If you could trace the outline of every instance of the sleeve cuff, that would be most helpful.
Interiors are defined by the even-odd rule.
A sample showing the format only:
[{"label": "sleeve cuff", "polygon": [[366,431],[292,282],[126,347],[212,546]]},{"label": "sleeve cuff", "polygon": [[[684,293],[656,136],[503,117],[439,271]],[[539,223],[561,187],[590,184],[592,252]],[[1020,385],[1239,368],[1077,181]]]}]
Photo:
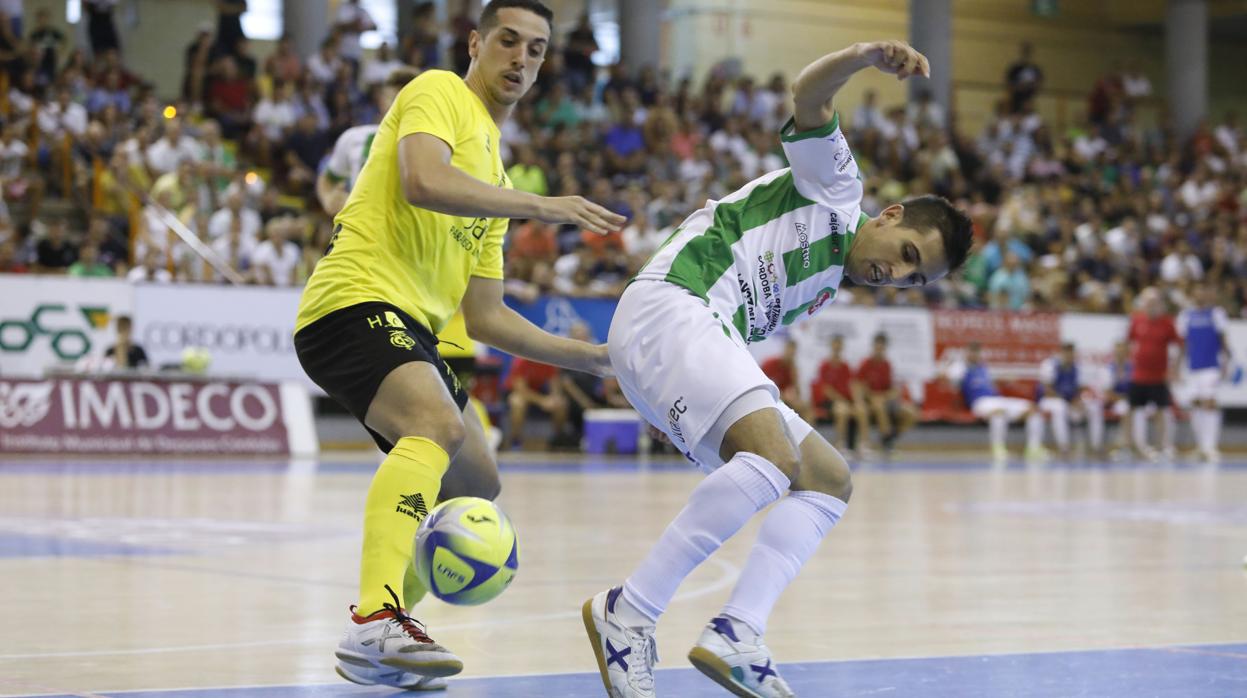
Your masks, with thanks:
[{"label": "sleeve cuff", "polygon": [[800,132],[795,132],[795,116],[790,118],[780,130],[781,140],[788,143],[814,138],[824,138],[830,135],[839,128],[839,117],[838,112],[835,112],[830,122],[820,127]]}]

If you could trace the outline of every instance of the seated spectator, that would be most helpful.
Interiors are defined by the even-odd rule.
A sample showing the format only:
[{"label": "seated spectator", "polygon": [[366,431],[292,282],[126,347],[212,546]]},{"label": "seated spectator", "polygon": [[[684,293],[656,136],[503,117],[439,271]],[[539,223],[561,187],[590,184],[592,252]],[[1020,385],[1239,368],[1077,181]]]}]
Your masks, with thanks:
[{"label": "seated spectator", "polygon": [[195,162],[201,153],[200,146],[195,139],[184,133],[182,120],[176,117],[165,121],[162,136],[146,150],[146,161],[149,168],[157,177],[176,171],[182,162]]},{"label": "seated spectator", "polygon": [[286,179],[289,184],[300,191],[309,190],[314,183],[319,165],[330,145],[327,132],[318,129],[315,117],[310,114],[303,114],[296,123],[296,128],[288,136],[283,145],[284,156],[283,160],[286,167]]},{"label": "seated spectator", "polygon": [[798,381],[798,372],[795,362],[797,346],[793,340],[787,338],[781,355],[770,358],[763,362],[761,366],[763,372],[779,389],[781,400],[805,420],[810,423],[814,421],[812,408],[809,402],[802,397]]},{"label": "seated spectator", "polygon": [[0,132],[0,191],[5,202],[25,201],[28,205],[27,216],[33,220],[38,217],[45,189],[44,179],[37,169],[31,166],[27,142],[21,135],[13,122],[6,122]]},{"label": "seated spectator", "polygon": [[133,341],[133,329],[132,318],[127,315],[118,315],[116,321],[116,330],[117,336],[115,342],[106,349],[104,353],[106,361],[104,370],[131,370],[149,367],[149,359],[143,347]]},{"label": "seated spectator", "polygon": [[294,285],[296,281],[296,273],[301,257],[301,251],[298,245],[289,240],[294,228],[299,226],[298,220],[290,216],[271,220],[265,228],[267,238],[257,245],[252,256],[251,263],[255,282],[260,285],[287,287]]},{"label": "seated spectator", "polygon": [[7,239],[0,239],[0,273],[11,274],[18,274],[27,273],[30,271],[29,267],[18,258],[17,248],[13,240]]},{"label": "seated spectator", "polygon": [[80,247],[77,261],[68,267],[67,275],[71,277],[110,277],[114,276],[113,268],[101,261],[98,247],[94,244],[87,242]]},{"label": "seated spectator", "polygon": [[121,82],[122,76],[120,70],[114,69],[104,74],[102,82],[92,89],[88,97],[86,105],[88,112],[93,115],[111,106],[117,109],[120,113],[127,114],[131,112],[132,104],[129,90],[122,86]]},{"label": "seated spectator", "polygon": [[78,255],[77,247],[67,239],[65,220],[60,219],[54,219],[46,223],[44,235],[36,244],[35,270],[40,273],[63,274],[77,261]]},{"label": "seated spectator", "polygon": [[512,266],[514,275],[523,280],[528,281],[532,280],[532,269],[539,264],[552,265],[558,259],[558,245],[554,226],[534,219],[526,219],[518,222],[509,237],[510,245],[506,259]]},{"label": "seated spectator", "polygon": [[126,275],[126,281],[133,283],[141,283],[145,282],[156,283],[172,283],[173,275],[165,266],[165,255],[161,250],[150,248],[141,258],[141,263],[133,267]]},{"label": "seated spectator", "polygon": [[[210,247],[225,265],[242,275],[245,280],[251,277],[253,258],[257,243],[254,238],[247,238],[239,227],[231,225],[224,236],[212,240]],[[224,276],[214,269],[211,273],[212,280],[219,282],[224,281]],[[185,258],[190,259],[188,254]]]},{"label": "seated spectator", "polygon": [[308,77],[323,87],[333,82],[342,64],[342,59],[339,54],[339,39],[336,34],[331,34],[321,41],[319,50],[309,58],[306,65]]},{"label": "seated spectator", "polygon": [[516,190],[528,192],[541,196],[546,196],[549,191],[545,170],[539,161],[536,152],[531,146],[522,145],[515,148],[516,162],[507,170],[507,174]]},{"label": "seated spectator", "polygon": [[1030,281],[1026,270],[1022,268],[1018,255],[1012,252],[1007,252],[1004,258],[1004,265],[993,273],[989,280],[988,289],[993,307],[1001,309],[1020,310],[1027,304],[1030,296]]},{"label": "seated spectator", "polygon": [[[817,379],[811,385],[811,397],[815,404],[827,410],[834,420],[837,439],[844,444],[848,453],[853,453],[856,449],[856,440],[860,434],[864,439],[867,432],[865,412],[854,399],[852,389],[852,369],[843,357],[844,343],[843,335],[834,335],[831,341],[831,355],[819,365]],[[850,419],[856,419],[856,425],[850,425]]]},{"label": "seated spectator", "polygon": [[567,404],[558,386],[559,370],[555,367],[521,358],[514,358],[504,387],[508,392],[507,400],[509,411],[509,419],[504,432],[503,448],[513,448],[521,445],[524,434],[524,426],[530,409],[535,409],[550,415],[554,438],[563,433],[567,415]]},{"label": "seated spectator", "polygon": [[250,246],[258,243],[262,223],[259,213],[245,206],[246,197],[242,191],[232,190],[226,194],[224,207],[212,214],[208,222],[208,240],[215,241],[226,237],[235,230]]},{"label": "seated spectator", "polygon": [[1028,459],[1041,460],[1047,456],[1042,446],[1044,429],[1043,416],[1039,408],[1032,401],[1020,398],[1001,396],[997,390],[978,343],[972,343],[968,347],[963,361],[956,361],[947,368],[944,377],[959,386],[965,405],[978,418],[989,423],[989,439],[994,459],[999,462],[1007,461],[1006,435],[1009,423],[1024,420],[1026,425],[1026,455]]},{"label": "seated spectator", "polygon": [[39,110],[36,118],[39,129],[45,137],[55,143],[66,137],[80,137],[85,134],[88,124],[88,112],[82,105],[72,100],[72,93],[69,87],[63,86],[56,90],[56,99],[47,103]]},{"label": "seated spectator", "polygon": [[278,41],[274,50],[265,61],[263,70],[264,74],[269,76],[275,84],[279,82],[295,84],[302,78],[304,70],[303,62],[293,44],[292,37],[288,34],[283,34]]},{"label": "seated spectator", "polygon": [[413,69],[395,56],[389,42],[383,42],[376,52],[375,56],[364,64],[360,81],[364,87],[371,87],[385,83],[393,71],[400,69]]},{"label": "seated spectator", "polygon": [[[902,400],[900,390],[893,380],[892,367],[887,357],[888,338],[886,334],[880,333],[874,337],[871,354],[859,365],[853,385],[854,398],[859,410],[864,410],[868,416],[873,417],[880,436],[880,443],[886,453],[893,449],[896,439],[913,425],[917,418],[917,413],[912,404]],[[868,432],[863,432],[864,439]]]},{"label": "seated spectator", "polygon": [[242,73],[235,58],[230,55],[220,58],[216,74],[211,81],[206,98],[208,114],[218,122],[225,137],[232,140],[246,133],[249,128],[254,101],[252,80]]},{"label": "seated spectator", "polygon": [[[591,374],[575,371],[561,371],[558,376],[558,386],[566,405],[570,431],[554,445],[578,446],[584,432],[584,413],[589,410],[608,406],[603,387],[603,379]],[[574,322],[567,335],[572,339],[592,343],[593,338],[587,325],[582,322]]]}]

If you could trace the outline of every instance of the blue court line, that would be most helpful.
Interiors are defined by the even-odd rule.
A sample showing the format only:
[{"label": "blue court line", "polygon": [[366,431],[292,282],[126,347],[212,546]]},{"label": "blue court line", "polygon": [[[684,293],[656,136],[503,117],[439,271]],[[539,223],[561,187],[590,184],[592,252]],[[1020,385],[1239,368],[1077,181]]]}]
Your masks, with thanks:
[{"label": "blue court line", "polygon": [[43,535],[33,535],[0,531],[0,558],[60,557],[149,556],[174,555],[185,552],[162,548],[104,541],[79,540],[74,538]]},{"label": "blue court line", "polygon": [[[1069,698],[1080,696],[1099,698],[1228,698],[1247,695],[1247,643],[1013,654],[816,662],[780,665],[783,675],[798,695],[808,698],[879,698]],[[605,694],[597,672],[457,679],[444,694],[448,698],[579,698]],[[334,684],[103,692],[91,694],[129,698],[327,698],[333,696],[413,696],[403,691],[338,683]],[[726,692],[692,669],[668,669],[657,672],[656,689],[660,696],[687,698],[721,698]],[[592,662],[587,648],[580,659]],[[73,693],[44,698],[74,698]]]}]

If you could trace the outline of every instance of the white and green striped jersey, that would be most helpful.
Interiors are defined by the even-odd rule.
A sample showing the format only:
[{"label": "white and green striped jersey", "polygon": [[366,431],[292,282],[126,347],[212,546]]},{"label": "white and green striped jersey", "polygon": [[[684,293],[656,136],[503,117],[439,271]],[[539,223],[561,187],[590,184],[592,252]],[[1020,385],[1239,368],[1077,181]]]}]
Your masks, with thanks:
[{"label": "white and green striped jersey", "polygon": [[343,132],[336,141],[330,157],[326,165],[326,171],[335,181],[344,181],[348,191],[352,188],[366,160],[379,125],[369,124],[350,128]]},{"label": "white and green striped jersey", "polygon": [[858,227],[868,218],[861,212],[862,185],[855,160],[839,128],[838,115],[821,128],[795,133],[791,119],[781,131],[781,141],[791,166],[762,176],[721,200],[711,202],[687,218],[639,272],[636,279],[662,280],[685,288],[707,301],[726,327],[729,321],[745,342],[761,341],[781,327],[813,313],[834,298],[844,273],[843,266]]}]

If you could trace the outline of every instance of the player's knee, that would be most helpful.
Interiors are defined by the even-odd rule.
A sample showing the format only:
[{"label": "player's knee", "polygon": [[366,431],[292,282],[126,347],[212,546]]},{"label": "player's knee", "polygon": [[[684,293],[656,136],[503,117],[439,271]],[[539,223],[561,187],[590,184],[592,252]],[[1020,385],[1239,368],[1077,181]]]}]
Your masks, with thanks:
[{"label": "player's knee", "polygon": [[788,478],[790,482],[796,482],[801,472],[801,460],[799,452],[790,444],[783,444],[772,447],[758,448],[755,451],[757,455],[767,460]]},{"label": "player's knee", "polygon": [[793,489],[812,490],[835,497],[845,502],[849,501],[853,489],[851,472],[845,460],[837,456],[804,462],[800,472],[800,478],[794,481]]}]

